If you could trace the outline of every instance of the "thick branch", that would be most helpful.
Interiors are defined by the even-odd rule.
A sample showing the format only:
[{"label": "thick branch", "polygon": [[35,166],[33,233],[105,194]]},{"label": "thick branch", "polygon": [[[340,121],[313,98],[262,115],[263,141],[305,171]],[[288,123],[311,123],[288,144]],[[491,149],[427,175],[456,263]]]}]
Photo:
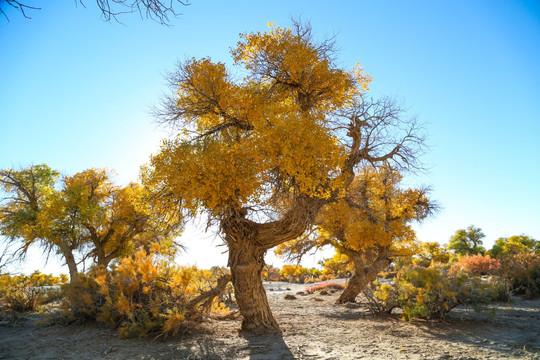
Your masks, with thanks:
[{"label": "thick branch", "polygon": [[198,296],[187,303],[184,308],[186,312],[186,317],[194,316],[197,312],[197,310],[200,306],[204,312],[209,312],[213,301],[217,297],[224,293],[225,289],[227,285],[231,280],[231,275],[222,275],[217,281],[216,287],[202,293]]}]

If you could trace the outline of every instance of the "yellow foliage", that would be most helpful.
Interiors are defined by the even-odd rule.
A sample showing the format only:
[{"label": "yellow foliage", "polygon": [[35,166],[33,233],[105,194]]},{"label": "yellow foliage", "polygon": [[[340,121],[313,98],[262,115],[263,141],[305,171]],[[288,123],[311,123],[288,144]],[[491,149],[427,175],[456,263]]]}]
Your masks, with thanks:
[{"label": "yellow foliage", "polygon": [[345,273],[352,270],[350,260],[342,252],[352,252],[362,257],[365,267],[369,267],[379,256],[386,258],[409,258],[420,251],[415,234],[410,225],[411,221],[418,221],[428,216],[431,206],[424,189],[403,189],[399,187],[402,177],[396,170],[389,167],[372,168],[367,167],[358,172],[346,195],[324,207],[318,215],[316,231],[308,237],[299,239],[280,245],[276,253],[281,254],[292,254],[304,252],[306,248],[321,246],[332,244],[338,251],[334,258],[328,259],[323,263],[325,274]]},{"label": "yellow foliage", "polygon": [[168,309],[166,313],[166,314],[163,315],[166,319],[164,324],[163,324],[162,328],[165,333],[169,333],[174,335],[178,334],[179,326],[184,319],[184,315],[181,313],[179,313],[177,309]]},{"label": "yellow foliage", "polygon": [[226,315],[230,313],[230,309],[226,306],[226,304],[217,299],[215,299],[212,304],[211,308],[211,312],[217,314]]},{"label": "yellow foliage", "polygon": [[349,258],[344,254],[337,252],[331,258],[325,259],[319,263],[324,267],[322,273],[326,275],[331,275],[335,277],[340,277],[347,276],[351,273],[352,267]]},{"label": "yellow foliage", "polygon": [[244,66],[252,75],[240,82],[234,80],[223,63],[216,63],[207,58],[187,60],[180,69],[180,80],[175,99],[177,110],[182,116],[183,131],[176,139],[164,140],[159,153],[152,157],[151,164],[143,169],[143,183],[155,188],[165,186],[182,201],[182,206],[194,215],[202,208],[213,214],[219,213],[226,208],[239,208],[242,204],[255,203],[279,208],[280,202],[268,194],[270,189],[280,193],[282,201],[292,195],[304,195],[326,199],[343,192],[346,181],[342,169],[347,158],[348,147],[340,140],[341,133],[336,128],[332,112],[347,105],[365,91],[370,80],[358,64],[350,72],[339,69],[315,43],[289,29],[272,26],[268,33],[243,34],[232,54],[236,64]]},{"label": "yellow foliage", "polygon": [[29,275],[23,275],[11,276],[7,274],[0,274],[0,311],[8,310],[16,312],[33,311],[37,309],[39,305],[45,304],[58,298],[59,291],[51,288],[44,288],[56,285],[61,285],[67,282],[67,278],[64,274],[60,276],[55,276],[41,273],[40,271],[36,271]]},{"label": "yellow foliage", "polygon": [[[174,265],[158,254],[140,251],[121,260],[119,265],[111,271],[94,267],[88,275],[83,274],[77,283],[68,285],[65,289],[64,307],[70,309],[73,315],[92,318],[111,326],[119,327],[119,337],[135,337],[144,336],[151,332],[159,331],[165,334],[176,334],[179,325],[184,319],[185,307],[188,302],[214,286],[222,270],[200,270],[195,267],[183,267]],[[223,314],[229,313],[228,307],[216,300],[210,310]]]},{"label": "yellow foliage", "polygon": [[402,189],[398,187],[402,176],[394,170],[389,168],[383,168],[376,170],[369,168],[365,168],[356,177],[346,201],[343,199],[326,207],[321,214],[320,219],[321,228],[328,234],[335,237],[339,245],[351,250],[362,252],[366,249],[377,247],[391,247],[396,256],[413,255],[417,250],[415,235],[409,224],[412,220],[420,220],[428,214],[428,200],[424,190],[408,189]]}]

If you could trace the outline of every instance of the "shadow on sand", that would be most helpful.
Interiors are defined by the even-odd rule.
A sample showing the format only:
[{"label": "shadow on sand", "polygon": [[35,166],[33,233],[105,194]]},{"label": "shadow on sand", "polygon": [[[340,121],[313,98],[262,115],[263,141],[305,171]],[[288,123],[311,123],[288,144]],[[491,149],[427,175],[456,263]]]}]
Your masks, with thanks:
[{"label": "shadow on sand", "polygon": [[248,341],[248,345],[244,348],[240,349],[239,356],[238,358],[243,358],[253,360],[281,360],[296,359],[296,358],[285,342],[282,334],[260,335],[242,334],[241,332],[240,336]]},{"label": "shadow on sand", "polygon": [[[238,344],[231,346],[230,342],[225,342],[218,339],[210,340],[208,339],[185,342],[171,348],[172,352],[170,358],[177,360],[223,360],[227,359],[250,360],[281,360],[296,359],[296,358],[285,342],[281,334],[261,335],[254,335],[241,332],[238,336]],[[142,359],[147,359],[143,355]]]}]

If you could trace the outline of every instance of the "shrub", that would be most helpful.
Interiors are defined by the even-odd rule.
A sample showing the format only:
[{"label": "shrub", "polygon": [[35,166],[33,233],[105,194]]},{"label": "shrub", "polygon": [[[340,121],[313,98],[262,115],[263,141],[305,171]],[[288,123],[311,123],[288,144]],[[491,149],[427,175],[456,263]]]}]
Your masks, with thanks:
[{"label": "shrub", "polygon": [[427,268],[419,267],[404,268],[402,272],[398,273],[397,281],[398,289],[398,302],[403,311],[403,317],[407,320],[418,317],[421,318],[444,318],[446,314],[458,304],[456,293],[449,278],[447,276],[445,266],[436,266],[435,265]]},{"label": "shrub", "polygon": [[503,260],[502,268],[503,276],[507,278],[510,283],[513,292],[518,295],[521,295],[527,298],[532,298],[540,296],[540,253],[529,252],[531,253],[519,253],[509,256]]},{"label": "shrub", "polygon": [[[93,319],[118,329],[120,338],[141,337],[153,332],[160,332],[160,334],[176,334],[181,323],[188,318],[195,318],[198,313],[209,311],[227,313],[228,309],[212,294],[207,299],[202,295],[215,283],[217,273],[206,270],[200,270],[195,267],[181,267],[172,265],[165,259],[153,254],[148,254],[141,250],[129,257],[123,258],[115,269],[108,271],[102,268],[96,268],[86,275],[82,275],[77,283],[65,286],[65,307],[72,317],[82,319]],[[226,282],[221,286],[225,288]]]},{"label": "shrub", "polygon": [[370,311],[374,314],[391,313],[394,308],[398,307],[398,292],[396,284],[394,281],[382,283],[381,281],[377,280],[362,290],[363,294],[367,300],[367,304]]},{"label": "shrub", "polygon": [[327,282],[329,283],[324,283],[316,285],[311,286],[307,288],[306,288],[305,292],[311,294],[316,293],[314,292],[326,290],[328,289],[341,290],[345,289],[345,284],[338,283],[334,282]]},{"label": "shrub", "polygon": [[450,274],[456,274],[462,271],[468,272],[477,275],[494,275],[499,273],[501,268],[500,262],[496,259],[492,258],[488,255],[477,254],[475,255],[466,255],[459,258],[457,262],[453,263],[450,269]]},{"label": "shrub", "polygon": [[51,287],[63,284],[67,281],[67,275],[56,276],[44,274],[38,271],[36,271],[30,275],[25,275],[11,276],[7,274],[0,275],[0,304],[4,311],[19,312],[33,311],[37,310],[38,306],[44,304],[51,302],[59,298],[59,290]]},{"label": "shrub", "polygon": [[393,283],[378,283],[372,297],[368,297],[369,305],[373,312],[389,312],[396,307],[403,309],[403,318],[408,321],[414,318],[435,319],[444,319],[451,310],[459,305],[467,305],[472,307],[477,311],[488,311],[487,305],[496,299],[498,294],[496,288],[492,283],[470,273],[462,271],[452,274],[448,265],[433,263],[429,267],[413,266],[405,267],[399,270]]},{"label": "shrub", "polygon": [[263,281],[280,281],[280,269],[276,267],[274,267],[270,265],[265,265],[262,272],[262,277]]}]

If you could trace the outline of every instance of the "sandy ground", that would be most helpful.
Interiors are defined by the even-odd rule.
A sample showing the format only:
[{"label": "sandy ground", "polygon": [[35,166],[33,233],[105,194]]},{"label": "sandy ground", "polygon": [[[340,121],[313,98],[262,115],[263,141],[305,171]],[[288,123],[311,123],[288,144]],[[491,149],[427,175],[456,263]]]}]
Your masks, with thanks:
[{"label": "sandy ground", "polygon": [[[241,320],[209,320],[183,331],[180,335],[166,339],[118,339],[113,330],[93,324],[62,326],[34,326],[37,315],[20,316],[14,323],[0,318],[0,359],[184,359],[188,360],[211,359],[435,359],[441,360],[504,359],[540,359],[540,300],[525,300],[515,297],[513,305],[499,305],[497,318],[491,322],[486,316],[458,308],[449,321],[423,321],[405,322],[400,320],[398,315],[375,316],[370,314],[362,303],[340,306],[334,304],[339,292],[328,295],[294,295],[308,285],[282,283],[266,283],[266,287],[271,307],[283,331],[283,335],[263,336],[247,336],[238,333]],[[293,294],[297,299],[288,300],[283,297],[287,294]]]}]

